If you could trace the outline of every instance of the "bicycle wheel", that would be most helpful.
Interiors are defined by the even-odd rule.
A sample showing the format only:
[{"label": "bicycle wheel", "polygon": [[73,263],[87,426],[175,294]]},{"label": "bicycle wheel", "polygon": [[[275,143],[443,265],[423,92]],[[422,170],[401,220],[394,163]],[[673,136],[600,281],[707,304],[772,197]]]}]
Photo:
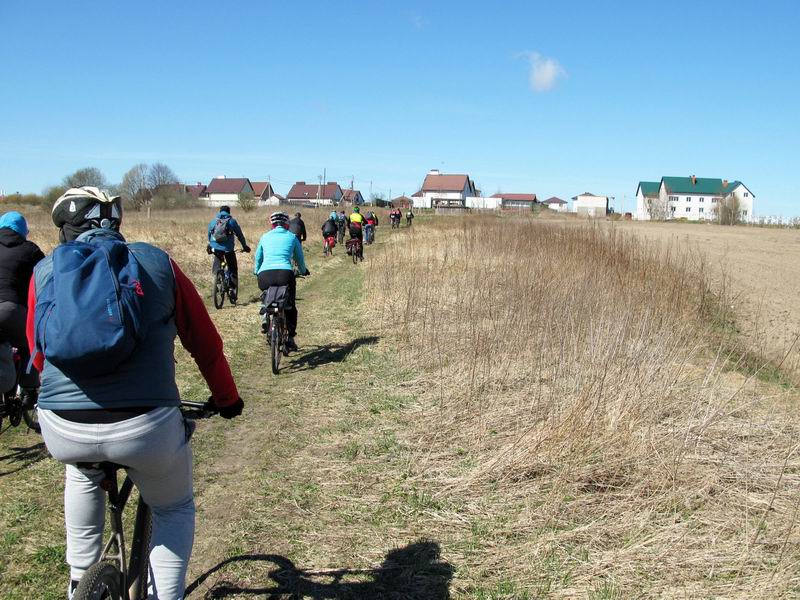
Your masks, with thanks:
[{"label": "bicycle wheel", "polygon": [[278,319],[273,318],[270,334],[271,360],[272,373],[278,375],[280,366],[282,340],[281,339],[281,331],[282,327],[280,323],[277,323]]},{"label": "bicycle wheel", "polygon": [[225,295],[226,294],[223,269],[220,269],[217,273],[215,278],[213,299],[214,301],[214,305],[217,309],[221,309],[224,303]]},{"label": "bicycle wheel", "polygon": [[140,498],[137,508],[136,518],[134,528],[134,534],[131,546],[131,558],[129,566],[128,580],[130,600],[147,600],[148,594],[149,557],[152,530],[152,514],[148,505]]},{"label": "bicycle wheel", "polygon": [[93,565],[85,572],[73,596],[73,600],[123,600],[121,574],[117,566],[109,562],[101,562]]},{"label": "bicycle wheel", "polygon": [[323,253],[326,258],[329,254],[329,245],[327,241],[327,239],[324,243],[323,248]]},{"label": "bicycle wheel", "polygon": [[28,427],[36,433],[41,433],[41,428],[39,424],[38,416],[38,412],[36,406],[32,408],[28,409],[23,409],[22,414],[24,420]]},{"label": "bicycle wheel", "polygon": [[352,248],[352,254],[353,264],[357,264],[358,260],[358,254],[360,246]]}]

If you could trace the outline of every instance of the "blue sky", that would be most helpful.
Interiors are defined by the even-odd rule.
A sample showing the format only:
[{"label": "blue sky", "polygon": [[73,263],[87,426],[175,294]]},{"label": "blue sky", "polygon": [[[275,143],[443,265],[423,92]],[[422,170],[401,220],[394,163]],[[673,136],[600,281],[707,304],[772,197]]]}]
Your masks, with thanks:
[{"label": "blue sky", "polygon": [[134,163],[164,161],[186,182],[204,181],[220,174],[272,180],[280,193],[297,180],[314,181],[326,168],[328,179],[348,184],[351,176],[360,190],[395,194],[416,192],[428,168],[471,175],[487,195],[501,190],[567,198],[584,191],[615,196],[617,209],[633,210],[637,182],[670,174],[742,179],[757,197],[756,214],[800,215],[796,181],[800,168],[800,37],[800,3],[794,2],[421,2],[48,2],[1,0],[0,11],[0,190],[39,191],[81,166],[96,165],[114,182]]}]

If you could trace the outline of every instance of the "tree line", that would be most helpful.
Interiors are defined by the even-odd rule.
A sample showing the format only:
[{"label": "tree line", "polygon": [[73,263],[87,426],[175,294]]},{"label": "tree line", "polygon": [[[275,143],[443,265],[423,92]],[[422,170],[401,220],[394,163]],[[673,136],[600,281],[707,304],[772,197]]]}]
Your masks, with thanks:
[{"label": "tree line", "polygon": [[5,196],[7,201],[19,204],[40,206],[49,209],[60,196],[69,188],[88,186],[92,186],[107,190],[112,194],[121,196],[127,209],[140,210],[144,207],[150,207],[162,209],[177,208],[189,208],[197,205],[196,199],[177,186],[181,182],[172,169],[164,163],[157,162],[152,164],[138,163],[126,172],[119,183],[110,183],[100,169],[93,166],[81,168],[65,176],[60,184],[48,187],[40,194],[31,193],[25,194],[17,193]]}]

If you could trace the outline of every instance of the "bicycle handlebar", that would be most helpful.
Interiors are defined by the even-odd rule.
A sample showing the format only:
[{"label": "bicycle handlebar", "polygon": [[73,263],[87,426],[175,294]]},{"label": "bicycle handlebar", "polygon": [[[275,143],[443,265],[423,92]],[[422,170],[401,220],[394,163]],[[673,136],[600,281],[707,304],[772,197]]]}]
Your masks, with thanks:
[{"label": "bicycle handlebar", "polygon": [[219,413],[219,410],[209,402],[181,401],[180,409],[184,417],[194,420],[209,418]]}]

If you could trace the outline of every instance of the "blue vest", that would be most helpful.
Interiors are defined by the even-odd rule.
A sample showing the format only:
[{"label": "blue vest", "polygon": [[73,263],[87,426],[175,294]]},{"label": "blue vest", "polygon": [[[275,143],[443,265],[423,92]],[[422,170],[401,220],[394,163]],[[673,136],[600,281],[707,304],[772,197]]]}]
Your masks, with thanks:
[{"label": "blue vest", "polygon": [[[71,380],[45,358],[38,404],[40,408],[50,410],[73,410],[170,406],[179,406],[180,400],[175,378],[174,342],[177,332],[175,321],[175,302],[176,284],[169,257],[164,251],[146,243],[132,243],[127,245],[141,266],[143,314],[146,324],[146,336],[137,346],[132,356],[113,373],[97,377],[86,378],[77,383]],[[48,256],[36,266],[34,273],[37,294],[52,277],[52,257]],[[121,240],[120,235],[108,230],[93,230],[79,236],[78,241],[90,243],[94,237],[111,236]]]}]

